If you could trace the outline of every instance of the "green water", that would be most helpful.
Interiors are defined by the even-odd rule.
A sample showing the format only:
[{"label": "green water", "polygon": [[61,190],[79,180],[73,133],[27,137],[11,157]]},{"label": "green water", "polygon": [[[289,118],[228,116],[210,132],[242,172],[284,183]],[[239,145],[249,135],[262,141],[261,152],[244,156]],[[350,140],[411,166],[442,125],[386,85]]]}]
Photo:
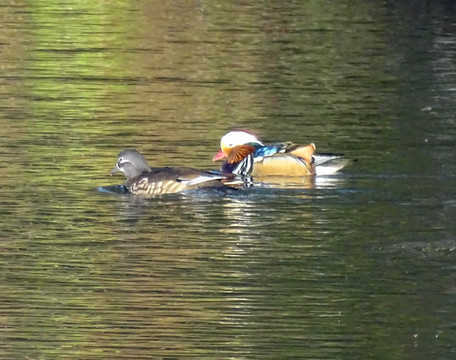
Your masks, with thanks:
[{"label": "green water", "polygon": [[[195,1],[9,1],[0,6],[0,214],[0,359],[16,359],[295,358],[306,359],[448,359],[455,357],[456,256],[455,113],[455,10],[450,3],[362,1],[257,2]],[[211,160],[225,131],[237,127],[250,129],[266,141],[315,142],[318,151],[343,153],[359,162],[332,177],[316,179],[315,185],[259,186],[243,191],[224,193],[212,192],[172,195],[146,201],[119,194],[100,193],[98,187],[122,184],[123,176],[109,177],[119,151],[130,146],[142,151],[152,166],[183,165],[206,169],[218,168]]]}]

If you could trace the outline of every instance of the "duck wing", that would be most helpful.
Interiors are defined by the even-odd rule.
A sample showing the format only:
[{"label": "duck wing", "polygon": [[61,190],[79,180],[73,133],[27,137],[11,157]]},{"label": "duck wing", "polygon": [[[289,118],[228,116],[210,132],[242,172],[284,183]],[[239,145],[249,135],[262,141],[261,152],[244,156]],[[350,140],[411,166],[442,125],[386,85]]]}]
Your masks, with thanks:
[{"label": "duck wing", "polygon": [[254,177],[257,176],[284,176],[285,173],[288,176],[303,176],[312,175],[314,172],[313,166],[307,163],[304,159],[288,154],[277,154],[273,156],[266,156],[255,160],[255,164],[251,175]]},{"label": "duck wing", "polygon": [[291,142],[285,142],[281,143],[276,143],[263,146],[257,149],[254,154],[255,157],[264,157],[273,156],[277,154],[283,154],[287,153],[292,155],[304,159],[309,165],[312,161],[312,156],[316,148],[313,143],[305,145],[301,145],[295,144]]},{"label": "duck wing", "polygon": [[201,170],[191,168],[183,167],[176,167],[174,168],[170,168],[175,177],[175,180],[184,184],[188,187],[194,187],[217,186],[223,186],[222,180],[226,179],[226,175],[211,173]]}]

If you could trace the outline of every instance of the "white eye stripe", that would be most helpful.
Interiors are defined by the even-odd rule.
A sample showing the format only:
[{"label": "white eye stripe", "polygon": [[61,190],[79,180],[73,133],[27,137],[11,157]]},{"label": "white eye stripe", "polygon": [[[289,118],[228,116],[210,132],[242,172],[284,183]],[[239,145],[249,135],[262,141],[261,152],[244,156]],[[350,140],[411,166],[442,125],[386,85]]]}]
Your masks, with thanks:
[{"label": "white eye stripe", "polygon": [[118,163],[122,164],[130,162],[131,164],[131,161],[122,157],[119,157],[118,162]]}]

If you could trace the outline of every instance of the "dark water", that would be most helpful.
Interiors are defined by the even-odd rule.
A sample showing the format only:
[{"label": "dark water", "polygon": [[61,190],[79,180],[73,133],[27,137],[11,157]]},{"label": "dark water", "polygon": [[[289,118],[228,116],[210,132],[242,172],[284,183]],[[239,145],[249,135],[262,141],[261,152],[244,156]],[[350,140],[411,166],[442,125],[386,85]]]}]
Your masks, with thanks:
[{"label": "dark water", "polygon": [[[318,359],[454,359],[456,355],[456,154],[455,149],[456,15],[452,2],[326,1],[301,2],[149,1],[32,1],[7,0],[0,5],[0,202],[0,359],[285,358]],[[217,167],[210,159],[218,150],[220,136],[233,127],[249,128],[268,141],[316,142],[318,151],[342,152],[359,162],[334,176],[317,180],[315,185],[302,184],[256,187],[247,191],[194,193],[167,196],[147,201],[123,195],[100,193],[97,187],[121,184],[124,178],[108,176],[118,152],[127,146],[140,149],[154,166],[183,165],[209,169]]]}]

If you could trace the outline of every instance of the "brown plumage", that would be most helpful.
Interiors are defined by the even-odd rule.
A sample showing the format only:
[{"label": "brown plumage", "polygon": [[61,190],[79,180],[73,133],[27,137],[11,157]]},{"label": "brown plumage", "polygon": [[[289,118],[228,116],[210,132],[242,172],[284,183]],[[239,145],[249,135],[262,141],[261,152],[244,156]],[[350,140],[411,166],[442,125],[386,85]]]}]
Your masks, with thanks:
[{"label": "brown plumage", "polygon": [[119,172],[123,172],[127,178],[126,187],[131,193],[145,198],[150,198],[163,194],[176,193],[187,190],[211,187],[227,187],[224,183],[234,186],[239,184],[235,182],[230,183],[231,178],[224,175],[213,174],[201,170],[184,167],[172,167],[150,168],[143,155],[136,150],[132,149],[128,149],[119,153],[115,168],[111,171],[111,175]]},{"label": "brown plumage", "polygon": [[182,192],[182,191],[207,187],[224,187],[223,178],[192,168],[180,167],[166,167],[162,168],[151,168],[151,170],[140,175],[132,179],[127,180],[126,187],[132,193],[144,197],[152,197],[165,194]]},{"label": "brown plumage", "polygon": [[254,153],[255,149],[255,147],[250,145],[238,145],[231,149],[226,161],[230,164],[238,163],[240,162],[249,155]]}]

